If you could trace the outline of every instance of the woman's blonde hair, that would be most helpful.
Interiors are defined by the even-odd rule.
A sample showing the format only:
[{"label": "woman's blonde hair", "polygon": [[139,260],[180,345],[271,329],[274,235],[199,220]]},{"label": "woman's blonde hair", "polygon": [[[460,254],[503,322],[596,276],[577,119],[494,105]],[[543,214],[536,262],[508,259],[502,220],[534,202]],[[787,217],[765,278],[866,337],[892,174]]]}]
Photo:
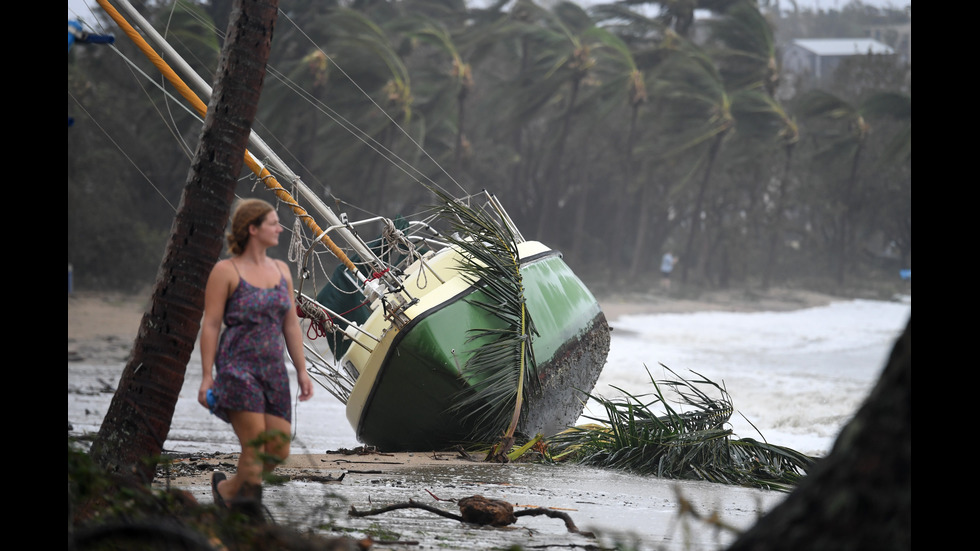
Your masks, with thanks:
[{"label": "woman's blonde hair", "polygon": [[232,215],[231,230],[226,236],[229,252],[233,255],[238,255],[244,252],[250,236],[248,227],[261,225],[268,213],[274,210],[271,204],[262,199],[241,199],[237,204]]}]

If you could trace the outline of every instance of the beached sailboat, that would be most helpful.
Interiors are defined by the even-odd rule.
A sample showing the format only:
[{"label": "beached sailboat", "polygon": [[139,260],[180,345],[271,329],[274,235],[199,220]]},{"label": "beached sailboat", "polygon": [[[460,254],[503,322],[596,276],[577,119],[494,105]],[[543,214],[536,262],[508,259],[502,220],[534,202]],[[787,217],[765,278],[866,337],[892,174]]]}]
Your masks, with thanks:
[{"label": "beached sailboat", "polygon": [[[452,197],[432,188],[439,210],[420,220],[373,218],[355,221],[333,211],[253,131],[246,163],[281,203],[288,206],[311,234],[298,261],[297,303],[313,337],[306,344],[311,376],[347,407],[347,417],[361,442],[387,450],[422,450],[443,448],[457,443],[506,437],[511,443],[515,433],[552,435],[575,423],[604,363],[609,347],[609,328],[597,301],[556,250],[523,237],[497,198],[486,192],[466,197]],[[211,89],[125,0],[116,1],[123,16],[104,0],[98,2],[124,30],[131,24],[140,32],[126,30],[141,47],[177,89],[201,112]],[[341,262],[331,276],[317,279],[315,257],[326,249]],[[278,182],[288,182],[296,198]],[[367,242],[364,234],[380,236]]]}]

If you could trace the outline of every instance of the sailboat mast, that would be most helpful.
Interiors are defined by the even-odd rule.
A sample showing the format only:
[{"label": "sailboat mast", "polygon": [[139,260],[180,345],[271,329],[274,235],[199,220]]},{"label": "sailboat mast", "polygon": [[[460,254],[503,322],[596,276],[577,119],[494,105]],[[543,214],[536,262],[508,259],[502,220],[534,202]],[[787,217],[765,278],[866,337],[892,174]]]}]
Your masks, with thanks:
[{"label": "sailboat mast", "polygon": [[[367,246],[349,230],[339,216],[322,201],[281,159],[255,131],[250,131],[249,144],[270,165],[280,172],[298,192],[301,198],[310,205],[310,209],[324,218],[361,258],[380,268],[383,264]],[[181,74],[181,78],[199,95],[210,100],[212,92],[211,88],[127,0],[115,0],[128,19],[141,31],[154,48],[162,53],[162,57]],[[389,288],[396,288],[400,285],[393,277],[381,271]],[[112,16],[107,0],[97,0],[100,6]],[[358,270],[352,269],[353,274],[364,282],[365,278]],[[261,167],[261,163],[252,154],[253,163]],[[352,266],[346,258],[339,258],[347,261],[348,269]]]}]

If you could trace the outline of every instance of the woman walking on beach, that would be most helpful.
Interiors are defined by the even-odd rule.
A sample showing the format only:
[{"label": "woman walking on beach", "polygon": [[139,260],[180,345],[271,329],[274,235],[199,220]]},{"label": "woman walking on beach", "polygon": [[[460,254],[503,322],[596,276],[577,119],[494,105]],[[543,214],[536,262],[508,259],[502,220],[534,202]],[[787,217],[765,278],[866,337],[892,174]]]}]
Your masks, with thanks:
[{"label": "woman walking on beach", "polygon": [[[212,478],[212,491],[216,506],[260,502],[262,474],[270,472],[288,456],[291,413],[289,381],[283,355],[283,342],[296,369],[301,401],[309,400],[313,393],[312,382],[305,368],[301,330],[293,303],[293,285],[286,263],[267,257],[267,249],[277,244],[282,229],[277,214],[270,204],[257,198],[240,201],[233,214],[231,231],[227,237],[231,258],[220,260],[211,271],[205,291],[205,308],[201,337],[202,381],[197,401],[231,425],[242,446],[236,474],[230,478],[217,471]],[[221,334],[222,322],[227,327]]]}]

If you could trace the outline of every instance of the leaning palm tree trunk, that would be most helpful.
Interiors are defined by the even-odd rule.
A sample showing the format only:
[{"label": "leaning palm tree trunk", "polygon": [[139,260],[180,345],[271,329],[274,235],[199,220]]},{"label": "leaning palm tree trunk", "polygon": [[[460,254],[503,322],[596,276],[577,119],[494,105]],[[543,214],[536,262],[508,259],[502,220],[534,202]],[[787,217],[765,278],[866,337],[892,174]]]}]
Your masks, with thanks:
[{"label": "leaning palm tree trunk", "polygon": [[224,231],[263,82],[277,11],[277,0],[239,2],[233,8],[218,70],[218,75],[202,131],[154,290],[151,307],[144,315],[132,353],[92,448],[92,456],[106,468],[152,480],[155,468],[144,459],[158,456],[168,435],[173,412],[183,382],[187,363],[194,348],[204,307],[204,291],[210,271],[222,250]]}]

